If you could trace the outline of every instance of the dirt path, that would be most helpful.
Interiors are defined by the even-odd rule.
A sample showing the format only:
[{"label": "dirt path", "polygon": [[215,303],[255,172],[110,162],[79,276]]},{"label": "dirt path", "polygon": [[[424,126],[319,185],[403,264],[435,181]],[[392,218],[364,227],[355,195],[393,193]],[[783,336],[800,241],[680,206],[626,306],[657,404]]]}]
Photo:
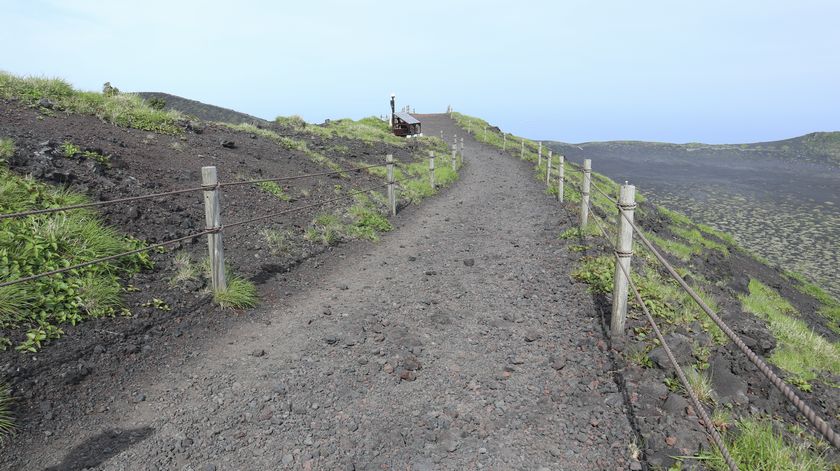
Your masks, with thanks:
[{"label": "dirt path", "polygon": [[[464,180],[440,196],[401,213],[395,220],[397,229],[375,245],[360,245],[297,280],[305,288],[287,297],[281,280],[277,280],[277,297],[252,318],[185,358],[170,358],[155,374],[140,378],[123,392],[106,398],[83,419],[14,447],[14,455],[3,459],[11,469],[190,469],[194,470],[265,469],[382,470],[467,469],[628,469],[628,444],[634,439],[621,394],[613,381],[599,318],[584,285],[569,281],[569,249],[556,237],[568,224],[568,215],[544,193],[528,165],[467,139]],[[425,133],[460,133],[446,116],[435,115],[422,118]]]}]

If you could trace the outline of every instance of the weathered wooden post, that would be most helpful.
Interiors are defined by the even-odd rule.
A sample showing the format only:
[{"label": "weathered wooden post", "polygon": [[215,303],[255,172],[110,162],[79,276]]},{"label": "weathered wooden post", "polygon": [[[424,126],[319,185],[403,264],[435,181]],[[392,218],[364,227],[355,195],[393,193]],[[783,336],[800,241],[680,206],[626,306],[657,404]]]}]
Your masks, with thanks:
[{"label": "weathered wooden post", "polygon": [[459,167],[463,166],[464,156],[464,149],[465,145],[464,143],[464,139],[463,136],[460,140],[460,144],[459,163]]},{"label": "weathered wooden post", "polygon": [[208,234],[208,246],[210,259],[211,277],[211,285],[214,292],[222,291],[227,288],[225,270],[223,243],[220,214],[221,210],[220,191],[218,184],[217,171],[216,166],[204,166],[202,170],[202,184],[204,197],[206,228],[218,231]]},{"label": "weathered wooden post", "polygon": [[550,187],[550,179],[552,167],[552,150],[549,150],[547,165],[546,176],[546,185]]},{"label": "weathered wooden post", "polygon": [[541,166],[542,162],[542,142],[539,142],[538,145],[538,167]]},{"label": "weathered wooden post", "polygon": [[581,222],[580,226],[581,230],[585,229],[588,222],[591,179],[591,159],[585,159],[583,163],[583,177],[581,199]]},{"label": "weathered wooden post", "polygon": [[520,159],[524,159],[524,137],[521,142],[520,155]]},{"label": "weathered wooden post", "polygon": [[503,133],[503,151],[507,150],[506,149],[506,143],[507,139],[506,137],[506,133]]},{"label": "weathered wooden post", "polygon": [[429,155],[429,171],[430,185],[433,191],[435,188],[435,159],[434,152],[430,150]]},{"label": "weathered wooden post", "polygon": [[558,201],[562,203],[564,200],[564,156],[560,154],[559,158],[558,169]]},{"label": "weathered wooden post", "polygon": [[392,216],[396,215],[396,196],[394,176],[394,162],[392,154],[386,154],[387,172],[387,179],[388,183],[387,190],[389,209]]},{"label": "weathered wooden post", "polygon": [[626,183],[621,186],[619,200],[619,210],[626,218],[619,215],[619,225],[617,239],[617,257],[615,270],[611,324],[611,336],[616,337],[623,335],[627,311],[628,291],[628,281],[625,272],[629,274],[632,254],[632,248],[633,232],[632,223],[636,206],[635,201],[635,186]]},{"label": "weathered wooden post", "polygon": [[451,163],[451,167],[453,171],[457,170],[456,164],[457,162],[457,144],[453,144],[452,146]]}]

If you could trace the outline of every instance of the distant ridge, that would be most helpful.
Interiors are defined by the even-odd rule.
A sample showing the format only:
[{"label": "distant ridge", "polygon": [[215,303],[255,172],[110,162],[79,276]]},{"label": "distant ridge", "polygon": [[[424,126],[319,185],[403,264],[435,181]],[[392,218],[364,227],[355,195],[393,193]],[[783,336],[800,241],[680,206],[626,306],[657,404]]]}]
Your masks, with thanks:
[{"label": "distant ridge", "polygon": [[549,145],[556,151],[571,156],[579,154],[595,154],[604,156],[619,155],[629,158],[634,156],[649,157],[661,156],[703,158],[735,158],[747,156],[790,161],[824,163],[840,166],[840,131],[832,132],[816,132],[789,139],[767,142],[740,144],[714,144],[692,143],[680,144],[639,141],[610,141],[573,144],[558,142],[550,142]]},{"label": "distant ridge", "polygon": [[137,95],[146,100],[154,98],[164,100],[165,104],[165,109],[173,109],[198,118],[205,121],[215,121],[235,124],[250,123],[257,123],[264,124],[268,121],[247,114],[185,98],[165,93],[157,92],[137,92]]}]

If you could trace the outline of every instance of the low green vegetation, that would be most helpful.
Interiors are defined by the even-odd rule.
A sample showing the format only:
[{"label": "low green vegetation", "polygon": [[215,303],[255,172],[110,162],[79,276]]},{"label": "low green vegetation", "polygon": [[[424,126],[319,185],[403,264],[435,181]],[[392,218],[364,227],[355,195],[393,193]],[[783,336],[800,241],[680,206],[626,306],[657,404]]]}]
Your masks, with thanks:
[{"label": "low green vegetation", "polygon": [[[120,299],[120,279],[152,265],[148,254],[141,253],[0,289],[0,327],[8,332],[23,331],[26,337],[16,340],[18,350],[36,352],[44,342],[62,335],[61,325],[74,325],[90,317],[109,316],[125,312]],[[93,212],[84,210],[0,220],[0,281],[8,281],[132,250],[143,246],[140,242],[123,236],[103,224]],[[0,167],[0,213],[10,213],[28,210],[77,204],[85,201],[83,196],[36,182],[31,178],[18,176]],[[0,349],[12,343],[9,338],[1,338]]]},{"label": "low green vegetation", "polygon": [[258,298],[256,288],[252,282],[241,277],[226,268],[226,279],[227,285],[225,289],[218,290],[213,293],[214,302],[224,309],[242,309],[256,306],[258,302]]},{"label": "low green vegetation", "polygon": [[260,128],[252,124],[245,123],[239,124],[224,123],[220,122],[218,124],[233,130],[253,134],[273,141],[284,149],[298,151],[305,154],[314,162],[337,172],[342,172],[341,175],[346,178],[348,175],[343,172],[343,168],[334,161],[321,153],[310,148],[306,141],[303,140],[281,135],[276,132],[269,129]]},{"label": "low green vegetation", "polygon": [[16,148],[15,144],[13,140],[9,138],[0,138],[0,164],[13,157],[15,152]]},{"label": "low green vegetation", "polygon": [[187,282],[198,280],[201,273],[200,268],[193,262],[192,258],[188,252],[182,251],[175,254],[173,262],[173,266],[175,273],[169,283],[174,286],[179,286]]},{"label": "low green vegetation", "polygon": [[84,150],[70,141],[65,141],[60,147],[64,157],[69,158],[81,158],[93,160],[106,165],[110,165],[110,156],[107,156],[95,151],[88,150]]},{"label": "low green vegetation", "polygon": [[820,303],[819,313],[828,320],[829,327],[840,335],[840,301],[812,282],[808,280],[802,275],[790,272],[786,274],[789,278],[799,283],[794,285],[797,290],[814,298]]},{"label": "low green vegetation", "polygon": [[4,444],[7,437],[14,431],[15,427],[10,409],[12,398],[8,386],[0,383],[0,445]]},{"label": "low green vegetation", "polygon": [[745,311],[765,320],[778,343],[769,360],[780,368],[793,375],[793,382],[804,390],[809,390],[811,382],[824,378],[826,374],[836,375],[840,374],[840,343],[832,343],[809,328],[798,316],[796,309],[773,289],[752,278],[749,285],[749,295],[741,297],[742,306]]},{"label": "low green vegetation", "polygon": [[291,198],[278,183],[271,181],[266,182],[261,182],[256,184],[257,187],[261,189],[261,190],[274,196],[278,199],[282,201],[290,201]]},{"label": "low green vegetation", "polygon": [[267,245],[271,254],[274,256],[278,256],[287,254],[291,252],[292,244],[291,246],[292,235],[290,231],[282,231],[268,228],[261,230],[260,234]]},{"label": "low green vegetation", "polygon": [[[832,468],[814,449],[806,440],[795,446],[779,431],[774,430],[772,421],[765,419],[742,419],[737,422],[735,429],[725,433],[724,437],[731,455],[741,470],[808,471],[824,471]],[[714,469],[723,471],[729,469],[718,449],[714,448],[711,452],[701,455],[700,459],[704,461]]]},{"label": "low green vegetation", "polygon": [[0,72],[0,99],[15,99],[34,107],[38,107],[46,112],[53,110],[92,115],[112,124],[124,127],[139,129],[162,134],[181,134],[183,130],[179,123],[185,118],[176,111],[165,111],[154,108],[136,95],[116,92],[108,93],[86,92],[76,90],[67,82],[58,78],[20,77],[4,72]]}]

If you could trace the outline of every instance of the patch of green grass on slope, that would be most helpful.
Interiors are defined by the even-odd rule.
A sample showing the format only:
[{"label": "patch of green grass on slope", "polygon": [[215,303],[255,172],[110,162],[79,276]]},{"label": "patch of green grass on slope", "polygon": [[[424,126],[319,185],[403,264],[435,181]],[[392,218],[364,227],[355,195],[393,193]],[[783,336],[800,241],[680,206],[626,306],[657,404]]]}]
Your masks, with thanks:
[{"label": "patch of green grass on slope", "polygon": [[21,77],[0,71],[0,99],[17,99],[28,105],[39,107],[41,100],[48,100],[54,109],[73,113],[93,115],[114,125],[170,135],[179,134],[183,131],[178,123],[184,116],[176,111],[165,111],[153,108],[137,95],[122,93],[107,94],[75,90],[68,82],[57,78]]},{"label": "patch of green grass on slope", "polygon": [[[61,274],[0,288],[0,328],[12,332],[23,329],[27,336],[19,341],[17,349],[35,352],[47,340],[59,337],[63,333],[60,326],[68,324],[74,325],[90,317],[110,316],[122,312],[120,276],[126,276],[152,265],[148,255],[141,253]],[[69,266],[139,248],[142,244],[119,234],[113,229],[104,225],[93,212],[85,210],[0,220],[0,281],[8,281]],[[76,204],[86,201],[83,196],[49,186],[0,168],[0,214]],[[8,338],[1,338],[0,348],[10,343]]]},{"label": "patch of green grass on slope", "polygon": [[816,333],[801,320],[797,318],[798,313],[794,307],[774,290],[753,278],[749,285],[749,295],[741,297],[743,309],[766,321],[771,332],[777,340],[778,345],[768,360],[794,376],[793,382],[805,391],[810,389],[809,383],[822,377],[827,373],[835,375],[840,374],[840,343],[833,343]]}]

